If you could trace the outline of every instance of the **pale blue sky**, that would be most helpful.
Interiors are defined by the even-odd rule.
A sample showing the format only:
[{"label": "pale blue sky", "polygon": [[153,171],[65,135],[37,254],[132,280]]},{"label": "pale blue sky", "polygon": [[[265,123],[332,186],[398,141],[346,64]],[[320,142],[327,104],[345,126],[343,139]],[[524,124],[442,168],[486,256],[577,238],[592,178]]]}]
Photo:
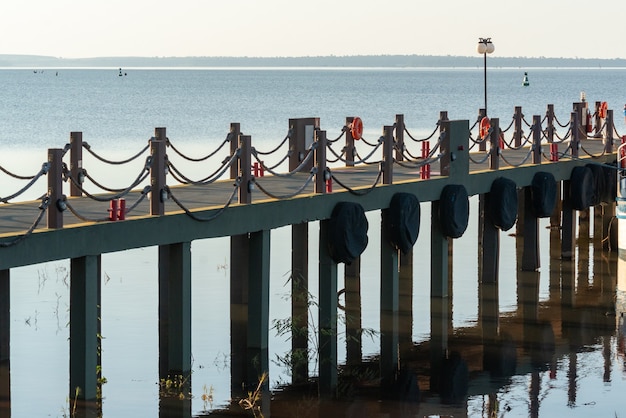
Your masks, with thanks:
[{"label": "pale blue sky", "polygon": [[606,0],[602,2],[539,0],[516,1],[506,0],[476,2],[467,0],[429,1],[416,0],[214,0],[7,0],[0,5],[0,54],[35,54],[70,58],[102,56],[298,56],[386,54],[449,55],[475,55],[478,37],[491,37],[496,48],[494,54],[500,56],[611,58],[626,58],[626,49],[621,45],[626,36],[626,2],[622,0]]}]

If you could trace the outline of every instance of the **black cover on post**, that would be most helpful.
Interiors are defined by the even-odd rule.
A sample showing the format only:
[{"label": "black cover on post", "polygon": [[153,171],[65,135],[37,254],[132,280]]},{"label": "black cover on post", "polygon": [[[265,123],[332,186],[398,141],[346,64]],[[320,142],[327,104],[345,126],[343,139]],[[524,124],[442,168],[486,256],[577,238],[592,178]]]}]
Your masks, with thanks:
[{"label": "black cover on post", "polygon": [[532,206],[534,214],[537,218],[545,218],[550,217],[554,210],[556,205],[557,185],[554,175],[547,172],[537,172],[534,176],[531,183],[531,190]]},{"label": "black cover on post", "polygon": [[494,226],[504,231],[511,229],[516,223],[518,207],[518,196],[516,183],[512,180],[503,177],[499,177],[493,181],[490,191],[487,198],[489,218]]},{"label": "black cover on post", "polygon": [[585,210],[594,204],[596,192],[594,189],[595,185],[593,172],[587,166],[576,166],[572,171],[570,179],[570,189],[572,205],[572,208],[576,210]]},{"label": "black cover on post", "polygon": [[342,263],[350,264],[366,249],[368,242],[368,222],[363,208],[359,203],[345,202],[340,202],[335,205],[329,221],[329,230],[328,247],[331,258],[337,263]]},{"label": "black cover on post", "polygon": [[405,254],[409,252],[418,238],[420,225],[420,204],[419,200],[415,195],[408,193],[396,193],[392,198],[388,209],[389,223],[389,240],[391,244]]},{"label": "black cover on post", "polygon": [[605,191],[606,184],[604,171],[601,165],[589,163],[585,166],[591,171],[594,187],[593,186],[594,193],[594,197],[592,205],[599,205],[602,201]]},{"label": "black cover on post", "polygon": [[469,200],[466,188],[462,185],[446,185],[442,191],[440,199],[440,213],[441,229],[444,235],[451,238],[457,238],[461,237],[467,228],[469,217]]}]

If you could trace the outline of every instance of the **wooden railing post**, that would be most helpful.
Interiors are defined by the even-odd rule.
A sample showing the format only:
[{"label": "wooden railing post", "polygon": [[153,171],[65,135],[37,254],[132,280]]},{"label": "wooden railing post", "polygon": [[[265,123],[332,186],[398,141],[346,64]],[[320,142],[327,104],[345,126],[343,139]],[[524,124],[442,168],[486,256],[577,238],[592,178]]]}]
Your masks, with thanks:
[{"label": "wooden railing post", "polygon": [[315,164],[317,168],[317,172],[315,176],[314,192],[323,194],[326,193],[326,178],[327,174],[326,165],[326,150],[327,144],[326,131],[317,129],[315,131],[315,139],[317,143],[314,156],[315,158]]},{"label": "wooden railing post", "polygon": [[595,102],[594,123],[595,127],[594,128],[594,137],[599,139],[602,135],[601,131],[602,123],[602,119],[600,115],[601,101],[597,101]]},{"label": "wooden railing post", "polygon": [[[240,123],[231,123],[230,126],[229,136],[230,148],[230,154],[231,156],[237,151],[239,143],[238,142],[239,136],[241,132],[240,129]],[[230,179],[236,179],[238,175],[238,164],[233,164],[230,168]]]},{"label": "wooden railing post", "polygon": [[241,181],[239,189],[239,204],[248,204],[252,202],[251,194],[253,183],[253,178],[251,172],[251,136],[247,135],[239,135],[239,145],[240,151],[238,169]]},{"label": "wooden railing post", "polygon": [[150,200],[150,215],[163,215],[165,211],[166,161],[166,128],[162,127],[160,128],[155,128],[155,136],[150,140],[151,156],[152,160],[150,168],[151,187]]},{"label": "wooden railing post", "polygon": [[522,140],[522,136],[523,132],[522,125],[523,115],[521,106],[516,106],[514,114],[514,130],[513,134],[514,142],[514,146],[517,147],[521,146]]},{"label": "wooden railing post", "polygon": [[499,118],[490,118],[490,125],[492,130],[489,137],[490,141],[490,145],[489,168],[492,170],[499,170],[500,146],[500,139]]},{"label": "wooden railing post", "polygon": [[396,161],[403,161],[404,159],[403,155],[404,145],[404,130],[405,132],[404,115],[402,114],[397,114],[395,121],[395,136],[396,146],[395,157]]},{"label": "wooden railing post", "polygon": [[612,109],[607,109],[606,125],[604,145],[604,148],[607,153],[612,153],[614,144],[614,135],[613,137],[614,131],[613,127],[614,125],[614,113]]},{"label": "wooden railing post", "polygon": [[74,182],[70,182],[70,196],[81,196],[82,194],[81,188],[83,183],[83,177],[82,173],[83,163],[82,149],[83,147],[82,132],[70,132],[70,173],[71,177],[78,185],[74,184]]},{"label": "wooden railing post", "polygon": [[382,171],[383,169],[382,178],[383,184],[393,184],[393,162],[394,136],[393,138],[394,127],[386,125],[383,129],[383,135],[384,139],[383,146],[383,155],[382,164],[383,164]]},{"label": "wooden railing post", "polygon": [[550,144],[554,142],[554,132],[555,134],[554,121],[555,118],[554,113],[554,105],[552,104],[548,104],[547,107],[546,120],[547,118],[547,140]]},{"label": "wooden railing post", "polygon": [[570,140],[571,152],[572,158],[576,158],[579,156],[580,136],[580,130],[578,120],[578,112],[574,111],[575,112],[571,112],[570,122],[571,132],[571,142]]},{"label": "wooden railing post", "polygon": [[541,124],[541,115],[533,115],[533,131],[532,129],[533,136],[533,143],[532,164],[541,164],[542,160],[542,147],[541,143],[543,135]]},{"label": "wooden railing post", "polygon": [[[479,110],[477,123],[477,127],[479,123],[480,125],[480,121],[486,116],[486,109],[482,108],[480,109]],[[479,151],[486,151],[486,143],[485,141],[481,141],[479,144]]]},{"label": "wooden railing post", "polygon": [[[289,149],[290,153],[289,160],[289,171],[295,170],[305,158],[308,150],[314,141],[315,139],[314,131],[320,127],[320,118],[297,118],[295,119],[289,119],[289,133],[290,137],[289,142]],[[310,170],[313,166],[313,162],[311,160],[303,169],[303,171]]]},{"label": "wooden railing post", "polygon": [[[344,155],[346,162],[346,166],[350,167],[354,166],[354,158],[356,153],[355,142],[351,129],[346,129],[345,136],[345,151]],[[355,117],[346,117],[345,127],[350,127]]]},{"label": "wooden railing post", "polygon": [[47,228],[63,228],[63,220],[62,205],[63,199],[62,182],[63,170],[62,165],[63,149],[48,149],[48,158],[49,170],[47,174],[48,178],[48,191],[49,205],[47,211]]}]

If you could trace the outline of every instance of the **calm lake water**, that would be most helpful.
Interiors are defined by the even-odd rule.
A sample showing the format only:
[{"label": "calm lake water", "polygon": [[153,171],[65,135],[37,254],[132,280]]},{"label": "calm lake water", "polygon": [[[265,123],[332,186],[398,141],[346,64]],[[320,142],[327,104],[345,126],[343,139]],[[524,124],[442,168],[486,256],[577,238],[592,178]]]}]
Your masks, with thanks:
[{"label": "calm lake water", "polygon": [[[20,174],[35,174],[46,158],[46,148],[63,148],[71,131],[81,131],[93,148],[110,157],[126,157],[142,148],[158,126],[167,126],[168,137],[186,150],[206,154],[224,140],[231,122],[238,122],[259,149],[270,149],[286,136],[289,118],[318,116],[330,139],[338,136],[347,116],[359,116],[364,120],[365,138],[376,138],[401,112],[412,135],[427,136],[435,129],[439,111],[447,110],[450,119],[469,119],[472,124],[483,102],[483,68],[465,69],[219,69],[169,70],[124,69],[127,75],[119,78],[117,69],[10,69],[0,70],[0,165]],[[550,252],[550,230],[542,219],[538,311],[541,319],[551,320],[556,340],[555,354],[546,361],[532,366],[530,351],[519,348],[518,371],[512,378],[495,382],[471,366],[470,392],[460,406],[443,406],[427,392],[419,410],[406,414],[386,411],[377,401],[363,401],[342,416],[411,416],[442,415],[488,417],[497,399],[497,416],[623,416],[626,370],[622,313],[626,311],[626,257],[602,252],[593,243],[581,240],[573,266],[562,267],[557,255]],[[102,256],[102,348],[104,417],[159,417],[158,348],[157,248],[145,248]],[[11,417],[69,417],[69,261],[12,269],[11,273]],[[228,238],[192,242],[193,317],[193,367],[191,411],[193,416],[207,415],[230,404],[229,321],[229,265]],[[508,127],[515,106],[521,106],[528,122],[534,114],[545,115],[546,104],[554,104],[558,119],[567,122],[573,104],[585,90],[588,102],[607,101],[615,113],[617,131],[624,131],[621,110],[626,98],[619,95],[626,82],[626,69],[493,69],[488,73],[489,113]],[[471,199],[471,224],[463,237],[454,242],[453,312],[454,344],[470,357],[474,340],[463,336],[473,334],[478,323],[477,199]],[[430,340],[429,247],[430,205],[422,204],[422,231],[414,251],[413,343],[419,348]],[[502,233],[499,298],[502,328],[515,335],[524,327],[518,319],[527,302],[516,262],[516,238]],[[289,277],[290,228],[272,230],[271,319],[284,319],[290,316]],[[369,244],[362,258],[363,328],[379,329],[378,211],[367,214],[370,223]],[[121,187],[137,173],[136,166],[114,172],[85,157],[85,167],[95,176]],[[310,223],[310,290],[317,295],[317,223]],[[574,315],[555,288],[555,280],[571,285],[578,314]],[[273,390],[290,381],[285,369],[276,361],[270,368],[270,385]],[[271,330],[270,359],[285,354],[291,343]],[[364,359],[378,355],[380,340],[377,336],[363,339]],[[0,197],[17,189],[22,184],[0,174]],[[42,181],[26,198],[38,197],[47,189]],[[299,416],[310,416],[318,410],[309,404]],[[531,86],[522,88],[523,72],[528,71]],[[340,337],[340,358],[345,358],[345,347]],[[201,395],[211,393],[213,402],[204,402]]]}]

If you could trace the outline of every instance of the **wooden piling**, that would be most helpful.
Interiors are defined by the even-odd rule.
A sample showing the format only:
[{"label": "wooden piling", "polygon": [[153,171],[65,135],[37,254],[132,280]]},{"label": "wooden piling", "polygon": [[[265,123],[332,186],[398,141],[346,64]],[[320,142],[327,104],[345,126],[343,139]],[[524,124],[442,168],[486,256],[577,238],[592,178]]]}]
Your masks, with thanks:
[{"label": "wooden piling", "polygon": [[[269,307],[270,299],[269,295],[270,279],[270,230],[264,230],[251,233],[249,237],[248,284],[249,293],[248,304],[247,358],[248,370],[248,382],[258,382],[263,373],[269,373],[269,354],[268,350],[269,332]],[[264,385],[265,390],[269,387],[267,380]]]},{"label": "wooden piling", "polygon": [[398,365],[399,331],[399,269],[398,250],[390,244],[388,233],[391,221],[388,209],[382,209],[380,256],[380,264],[381,268],[380,281],[380,330],[381,334],[380,341],[381,346],[380,353],[380,371],[383,386],[388,386],[393,382]]},{"label": "wooden piling", "polygon": [[101,279],[101,255],[73,258],[70,262],[70,330],[69,334],[70,352],[70,375],[69,396],[72,400],[76,395],[76,389],[80,388],[78,398],[82,400],[94,401],[97,397],[98,379],[97,367],[100,363],[98,356],[100,345],[98,309],[101,303],[99,289],[99,283]]},{"label": "wooden piling", "polygon": [[525,187],[521,194],[523,197],[522,203],[523,207],[523,246],[521,268],[522,271],[535,271],[539,269],[540,265],[539,234],[539,223],[538,218],[534,215],[532,205],[532,193],[530,187]]},{"label": "wooden piling", "polygon": [[292,382],[294,384],[306,382],[308,378],[308,322],[309,296],[308,287],[309,279],[308,268],[309,264],[308,249],[309,234],[308,227],[308,223],[292,224],[292,239],[291,304],[292,334],[291,342],[292,344],[292,356],[301,360],[297,362],[292,362],[291,368]]},{"label": "wooden piling", "polygon": [[186,379],[190,378],[191,368],[191,242],[186,242],[159,246],[159,375],[160,379],[181,375]]},{"label": "wooden piling", "polygon": [[9,268],[4,270],[0,270],[0,362],[8,361],[10,358],[10,325],[11,321],[10,314],[10,272]]},{"label": "wooden piling", "polygon": [[336,393],[338,380],[337,333],[337,265],[331,257],[328,249],[329,225],[329,220],[321,220],[320,225],[319,248],[319,362],[319,393],[324,397],[335,397]]},{"label": "wooden piling", "polygon": [[571,199],[571,181],[566,179],[563,183],[562,214],[561,243],[561,258],[564,260],[571,260],[574,254],[576,237],[575,238],[576,222],[576,211],[573,209]]}]

